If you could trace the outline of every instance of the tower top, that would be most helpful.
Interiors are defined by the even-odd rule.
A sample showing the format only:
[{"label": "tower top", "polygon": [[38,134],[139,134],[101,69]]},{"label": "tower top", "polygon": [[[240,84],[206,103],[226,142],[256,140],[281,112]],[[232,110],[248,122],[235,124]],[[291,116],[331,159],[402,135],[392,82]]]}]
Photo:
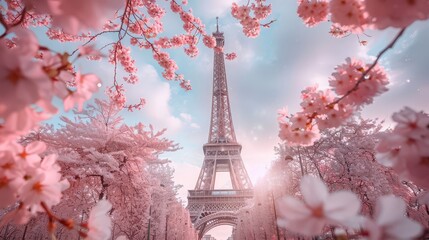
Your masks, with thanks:
[{"label": "tower top", "polygon": [[219,29],[219,17],[216,17],[216,32],[213,32],[213,37],[215,37],[216,41],[216,46],[221,47],[225,46],[224,45],[224,37],[223,32],[220,32]]},{"label": "tower top", "polygon": [[[224,144],[226,143],[237,144],[237,142],[233,125],[229,100],[227,82],[223,51],[217,51],[215,48],[214,53],[213,81],[212,110],[208,144]],[[224,35],[219,29],[218,18],[216,18],[217,22],[217,31],[212,34],[216,40],[216,47],[220,48],[224,48]]]}]

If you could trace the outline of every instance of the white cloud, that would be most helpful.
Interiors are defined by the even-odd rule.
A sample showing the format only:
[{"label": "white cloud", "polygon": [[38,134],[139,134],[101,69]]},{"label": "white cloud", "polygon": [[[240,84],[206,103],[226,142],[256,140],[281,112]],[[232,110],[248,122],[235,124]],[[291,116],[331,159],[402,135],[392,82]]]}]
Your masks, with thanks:
[{"label": "white cloud", "polygon": [[183,124],[180,119],[172,114],[169,103],[171,96],[171,91],[169,83],[161,79],[155,69],[152,65],[143,65],[139,70],[140,74],[139,77],[140,81],[137,85],[127,86],[128,101],[135,102],[141,97],[146,98],[146,104],[142,110],[138,114],[148,118],[143,122],[152,123],[158,128],[168,128],[170,133],[178,131]]},{"label": "white cloud", "polygon": [[228,13],[229,13],[232,3],[232,1],[230,0],[218,0],[214,1],[204,1],[204,4],[201,4],[201,10],[206,18],[213,18],[219,16],[219,17],[224,16]]},{"label": "white cloud", "polygon": [[180,117],[186,122],[189,127],[196,129],[200,129],[200,127],[197,123],[193,122],[192,123],[192,119],[193,119],[191,115],[187,113],[180,113]]},{"label": "white cloud", "polygon": [[192,116],[190,114],[184,113],[180,113],[181,118],[188,122],[191,122],[192,120]]}]

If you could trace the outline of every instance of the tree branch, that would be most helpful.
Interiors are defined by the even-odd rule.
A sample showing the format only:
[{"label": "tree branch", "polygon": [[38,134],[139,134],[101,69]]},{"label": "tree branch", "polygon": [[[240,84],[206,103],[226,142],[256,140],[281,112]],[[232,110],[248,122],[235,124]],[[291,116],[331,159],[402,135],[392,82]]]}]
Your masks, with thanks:
[{"label": "tree branch", "polygon": [[337,104],[341,101],[346,97],[355,91],[358,90],[359,86],[362,82],[366,80],[366,77],[369,72],[376,66],[379,60],[389,49],[393,48],[395,44],[403,34],[406,29],[406,27],[401,29],[393,40],[377,55],[376,59],[368,69],[362,73],[361,77],[359,78],[354,87],[345,93],[344,95],[333,102],[327,105],[328,107],[332,107],[336,104]]}]

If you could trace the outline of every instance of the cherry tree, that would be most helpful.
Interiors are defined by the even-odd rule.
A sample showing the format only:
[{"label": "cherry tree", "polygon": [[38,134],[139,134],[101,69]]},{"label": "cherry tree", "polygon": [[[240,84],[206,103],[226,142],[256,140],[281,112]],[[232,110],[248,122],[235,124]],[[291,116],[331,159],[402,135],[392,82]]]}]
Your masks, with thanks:
[{"label": "cherry tree", "polygon": [[362,212],[370,215],[374,215],[374,209],[379,198],[384,195],[390,194],[394,194],[401,197],[407,204],[407,211],[408,215],[412,216],[426,227],[428,215],[424,212],[424,207],[416,202],[416,186],[409,182],[403,180],[393,171],[379,164],[376,160],[376,155],[375,148],[381,134],[389,134],[389,131],[381,132],[381,124],[367,120],[362,120],[358,121],[350,121],[337,129],[324,131],[321,139],[316,142],[313,146],[305,147],[293,147],[289,153],[298,158],[300,165],[300,170],[302,174],[307,174],[311,173],[318,176],[326,182],[331,189],[349,189],[358,195],[362,204]]},{"label": "cherry tree", "polygon": [[[159,158],[160,153],[177,150],[177,145],[162,137],[163,131],[155,133],[151,126],[148,131],[141,123],[133,127],[125,125],[119,114],[121,108],[106,101],[96,99],[95,104],[80,112],[75,112],[75,120],[66,117],[62,117],[63,126],[57,129],[52,126],[47,126],[29,135],[23,140],[30,143],[32,140],[43,141],[49,146],[47,152],[58,154],[63,173],[70,183],[69,189],[64,192],[64,202],[53,209],[58,215],[73,217],[73,222],[81,223],[90,216],[88,210],[94,203],[106,197],[113,205],[111,213],[113,221],[113,236],[123,235],[130,239],[140,239],[146,236],[149,226],[149,219],[153,219],[152,223],[152,234],[160,236],[165,235],[166,216],[168,209],[167,205],[176,202],[177,188],[172,180],[173,170],[168,165],[168,161]],[[32,221],[25,228],[27,236],[35,237],[34,234],[39,234],[46,221]],[[64,228],[59,228],[56,233],[58,238],[67,239],[77,237],[77,232],[63,233]]]},{"label": "cherry tree", "polygon": [[[274,239],[285,237],[289,239],[299,237],[296,233],[315,235],[322,234],[334,235],[334,228],[325,228],[324,232],[316,228],[314,233],[306,232],[307,227],[301,231],[299,226],[283,224],[283,219],[288,216],[294,216],[293,209],[289,209],[285,204],[283,196],[298,196],[306,199],[306,195],[301,191],[312,187],[315,182],[305,187],[300,186],[301,176],[312,175],[322,179],[331,191],[346,191],[355,194],[354,200],[359,208],[360,213],[371,216],[375,215],[379,199],[383,196],[391,194],[401,197],[406,204],[406,211],[408,216],[427,227],[429,216],[425,210],[424,206],[418,203],[417,198],[420,190],[413,184],[402,179],[392,170],[383,166],[376,161],[376,153],[375,149],[381,135],[389,133],[390,130],[382,131],[382,123],[372,120],[365,120],[355,117],[336,129],[328,129],[321,132],[321,138],[311,146],[297,146],[293,147],[281,145],[277,148],[278,158],[268,172],[264,180],[260,181],[255,187],[255,195],[248,207],[239,212],[239,221],[234,235],[241,239],[253,232],[258,239],[265,239],[274,235]],[[274,229],[277,221],[276,215],[279,219],[279,225],[287,228]],[[357,233],[349,230],[350,237]],[[318,191],[312,190],[314,196],[315,198]],[[346,222],[345,218],[338,222]],[[324,214],[329,215],[326,209]],[[330,220],[330,224],[336,224]]]}]

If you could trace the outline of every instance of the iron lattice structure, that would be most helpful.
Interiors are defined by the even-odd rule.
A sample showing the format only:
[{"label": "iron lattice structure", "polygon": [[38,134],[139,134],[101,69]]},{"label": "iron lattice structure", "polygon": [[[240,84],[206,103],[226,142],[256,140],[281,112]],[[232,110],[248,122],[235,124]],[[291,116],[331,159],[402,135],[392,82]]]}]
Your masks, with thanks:
[{"label": "iron lattice structure", "polygon": [[[214,50],[213,88],[212,106],[210,127],[208,141],[203,147],[204,155],[204,161],[194,190],[188,190],[188,206],[193,224],[199,232],[200,238],[208,231],[213,228],[222,225],[228,225],[235,226],[237,218],[236,213],[239,209],[245,206],[247,200],[253,198],[253,187],[242,160],[241,155],[242,146],[237,142],[234,130],[229,101],[227,82],[223,52]],[[219,172],[228,172],[231,180],[232,189],[215,189],[216,174]],[[218,47],[224,47],[224,36],[217,26],[217,31],[213,33]]]}]

